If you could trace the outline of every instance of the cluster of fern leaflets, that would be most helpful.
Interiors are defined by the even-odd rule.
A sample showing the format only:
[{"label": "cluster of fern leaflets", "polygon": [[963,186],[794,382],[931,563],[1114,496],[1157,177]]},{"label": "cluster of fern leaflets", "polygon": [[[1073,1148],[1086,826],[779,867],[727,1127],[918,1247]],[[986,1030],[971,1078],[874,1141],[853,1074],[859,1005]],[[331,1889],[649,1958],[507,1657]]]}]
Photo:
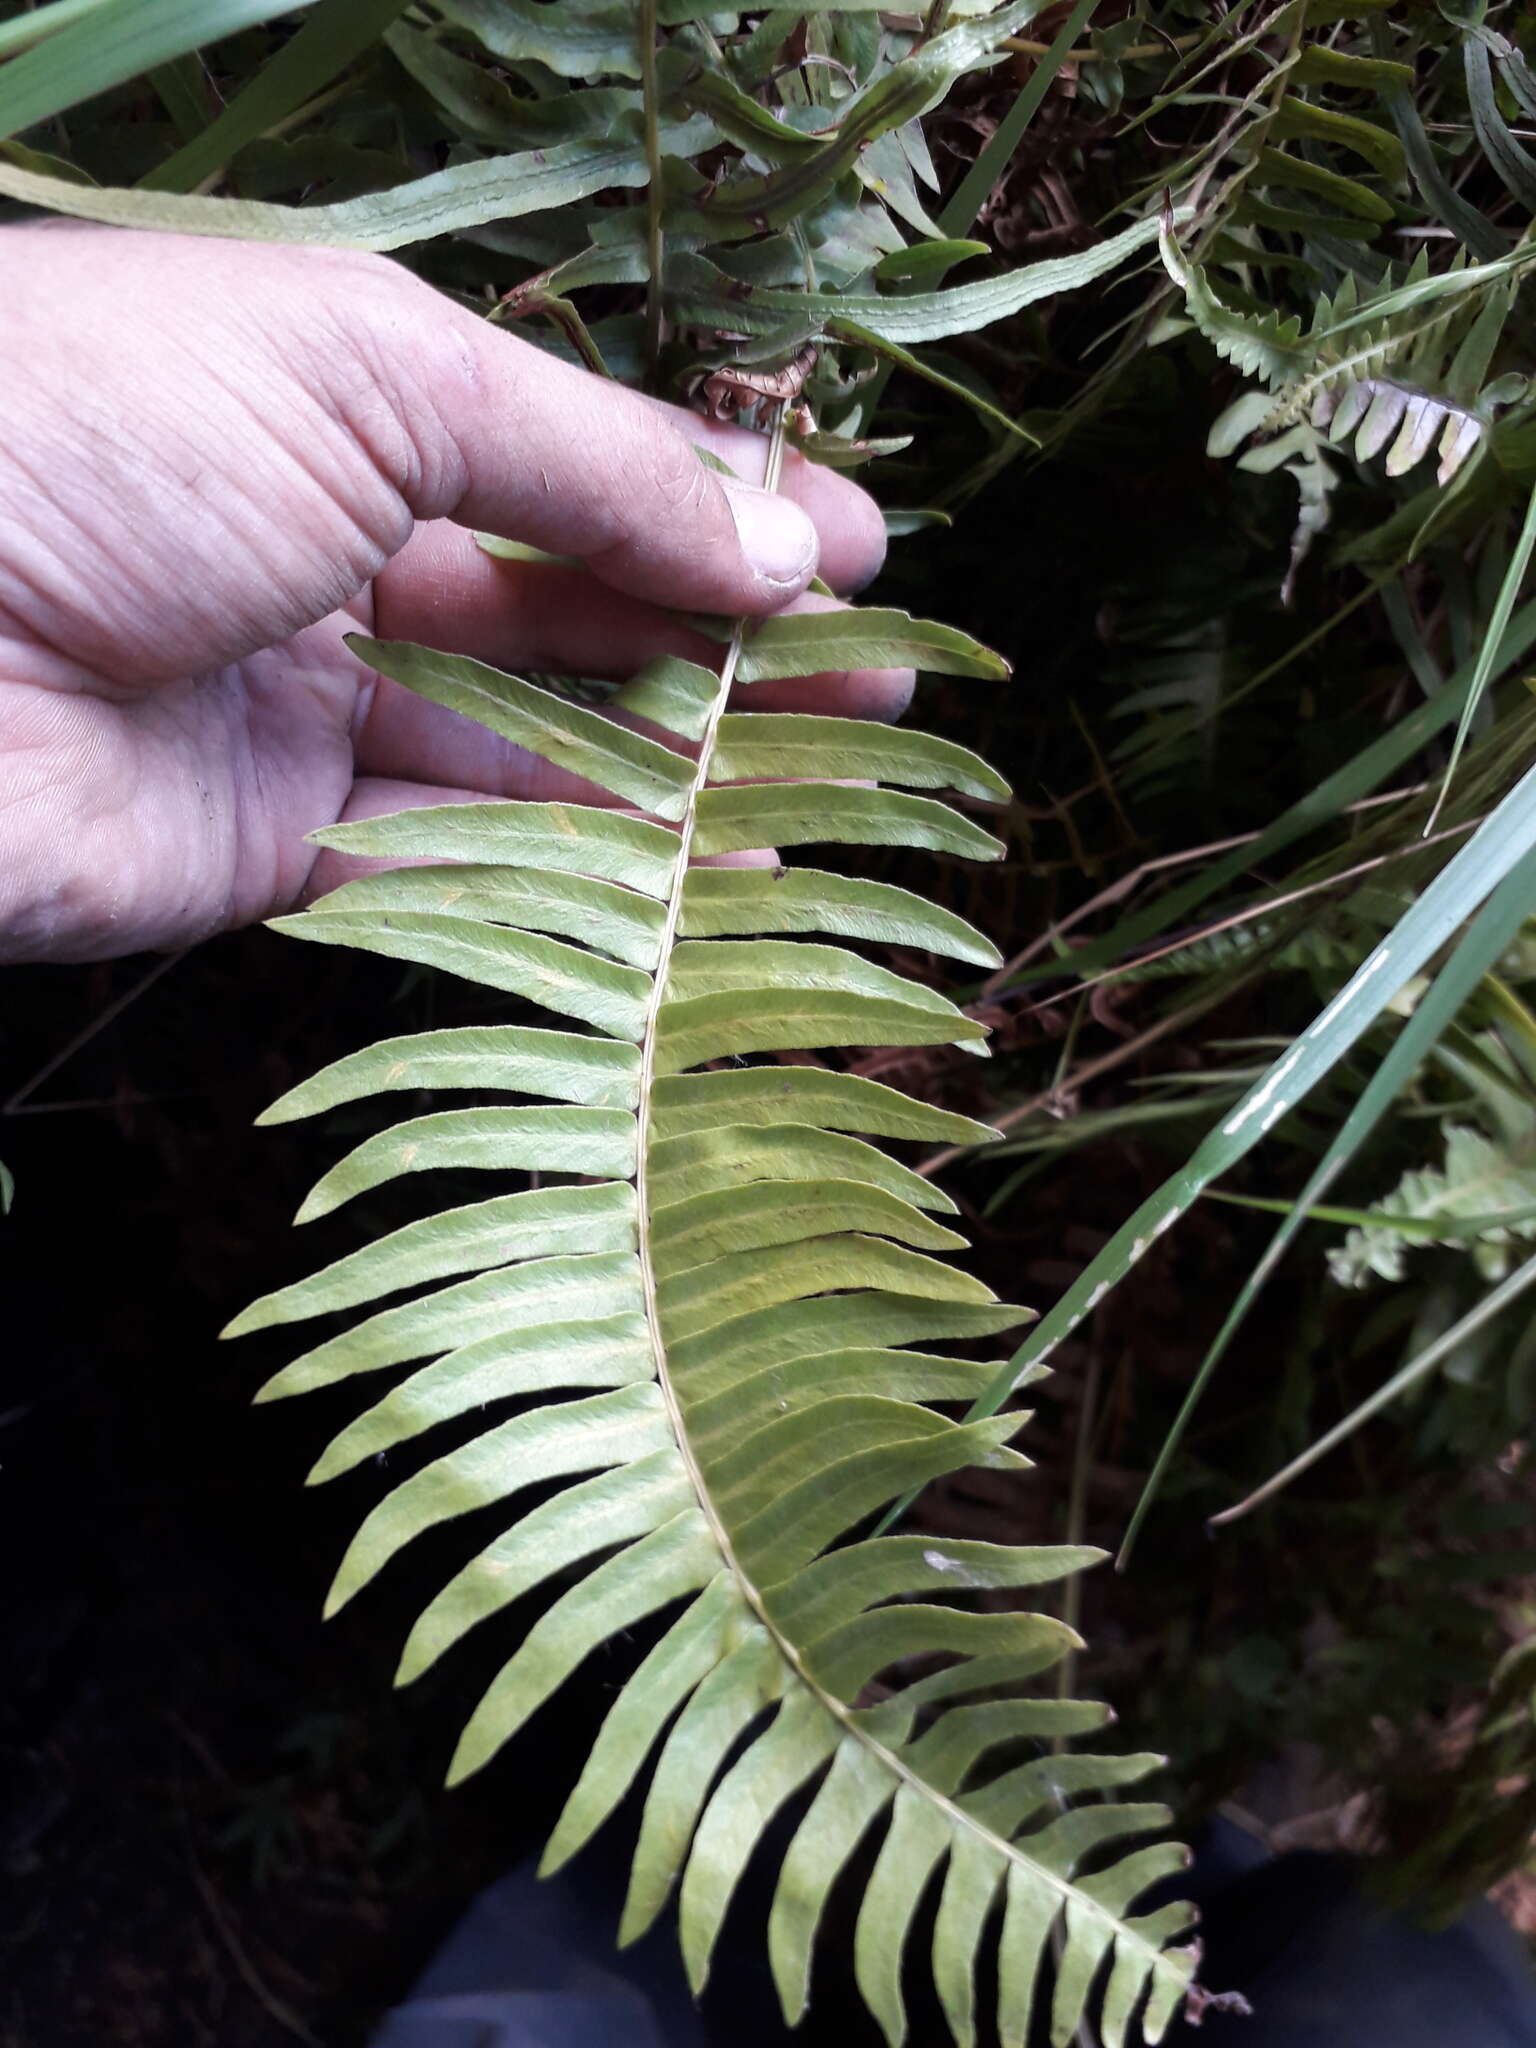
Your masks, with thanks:
[{"label": "cluster of fern leaflets", "polygon": [[[315,1217],[396,1175],[430,1169],[537,1170],[543,1183],[414,1223],[253,1306],[231,1328],[248,1331],[425,1289],[313,1347],[262,1390],[265,1400],[389,1372],[388,1388],[323,1453],[318,1481],[491,1406],[476,1433],[405,1477],[370,1513],[343,1561],[329,1603],[334,1612],[425,1529],[499,1501],[508,1524],[431,1602],[407,1641],[399,1676],[414,1679],[478,1625],[557,1575],[587,1569],[535,1622],[470,1716],[451,1767],[455,1780],[478,1770],[605,1639],[665,1610],[670,1623],[616,1700],[545,1854],[553,1869],[590,1838],[655,1754],[620,1938],[644,1932],[679,1879],[682,1949],[697,1987],[746,1860],[784,1802],[815,1784],[780,1871],[767,1940],[786,2016],[805,2008],[813,1938],[831,1887],[869,1829],[886,1828],[859,1910],[854,1969],[890,2042],[903,2038],[903,1944],[929,1882],[942,1867],[933,1975],[956,2040],[973,2040],[977,1948],[1000,1901],[998,2024],[1007,2042],[1026,2040],[1038,1974],[1058,1932],[1052,2039],[1070,2040],[1106,1962],[1102,2039],[1118,2045],[1142,2001],[1145,2038],[1157,2040],[1189,1986],[1190,1952],[1165,1948],[1191,1917],[1182,1904],[1129,1918],[1136,1896],[1184,1861],[1167,1843],[1105,1860],[1109,1847],[1166,1825],[1162,1807],[1116,1801],[1158,1758],[1061,1753],[1062,1740],[1103,1725],[1103,1708],[1027,1691],[1078,1639],[1044,1613],[978,1610],[965,1596],[1057,1580],[1097,1554],[892,1534],[849,1542],[903,1491],[968,1464],[1020,1470],[1019,1414],[963,1425],[942,1411],[981,1392],[997,1367],[927,1347],[1004,1332],[1026,1316],[936,1257],[964,1242],[941,1218],[953,1204],[869,1139],[975,1142],[985,1129],[846,1071],[743,1060],[745,1055],[850,1045],[983,1047],[983,1028],[931,988],[871,963],[842,940],[892,942],[991,966],[994,949],[964,922],[895,886],[801,868],[692,865],[699,857],[824,842],[927,847],[985,860],[1000,844],[929,789],[995,802],[1007,792],[992,770],[956,744],[858,721],[727,709],[732,684],[818,672],[830,630],[888,661],[893,644],[943,673],[998,678],[998,658],[949,629],[880,612],[782,617],[734,634],[720,674],[674,659],[652,663],[614,704],[657,736],[475,662],[405,645],[358,642],[369,663],[649,814],[534,801],[418,810],[318,834],[347,852],[433,863],[371,874],[281,924],[298,936],[442,967],[592,1028],[588,1034],[515,1024],[394,1039],[343,1060],[284,1098],[266,1120],[312,1114],[389,1089],[461,1089],[534,1098],[531,1106],[436,1110],[362,1143],[321,1180],[300,1214]],[[564,1489],[526,1513],[517,1496],[552,1480]],[[499,1421],[496,1403],[548,1396]],[[830,784],[839,768],[875,787]]]}]

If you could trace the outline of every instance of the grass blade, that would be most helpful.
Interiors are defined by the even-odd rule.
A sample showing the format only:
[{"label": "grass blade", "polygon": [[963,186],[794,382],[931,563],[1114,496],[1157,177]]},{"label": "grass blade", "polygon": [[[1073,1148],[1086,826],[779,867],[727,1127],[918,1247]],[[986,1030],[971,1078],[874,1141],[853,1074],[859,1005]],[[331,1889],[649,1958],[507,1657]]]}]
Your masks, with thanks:
[{"label": "grass blade", "polygon": [[1506,1308],[1536,1280],[1536,1255],[1508,1276],[1348,1416],[1295,1459],[1239,1503],[1211,1518],[1208,1527],[1229,1525],[1281,1491],[1292,1480],[1333,1450],[1360,1426],[1420,1380],[1461,1343]]},{"label": "grass blade", "polygon": [[139,189],[188,192],[221,170],[241,148],[262,135],[299,108],[363,53],[404,10],[409,0],[320,0],[310,18],[202,132],[139,181]]},{"label": "grass blade", "polygon": [[992,189],[1003,174],[1063,62],[1098,4],[1098,0],[1079,0],[1001,122],[937,218],[946,237],[960,237],[968,233]]},{"label": "grass blade", "polygon": [[[1049,961],[1022,971],[1009,985],[1016,986],[1068,972],[1080,978],[1117,965],[1129,950],[1190,918],[1190,914],[1210,898],[1297,841],[1341,815],[1349,805],[1374,792],[1456,715],[1482,660],[1460,666],[1443,691],[1422,704],[1283,812],[1257,839],[1237,847],[1158,900],[1124,919],[1103,937],[1072,953],[1069,960]],[[1498,648],[1492,672],[1498,674],[1522,660],[1536,642],[1536,603],[1523,607],[1501,635],[1489,634],[1487,644]]]},{"label": "grass blade", "polygon": [[1122,1568],[1197,1402],[1251,1306],[1317,1201],[1360,1148],[1409,1077],[1522,928],[1536,887],[1536,852],[1528,852],[1519,859],[1488,900],[1372,1078],[1244,1286],[1201,1365],[1137,1503],[1119,1556]]},{"label": "grass blade", "polygon": [[1449,790],[1465,744],[1472,717],[1495,670],[1496,660],[1536,544],[1536,489],[1532,490],[1522,528],[1499,591],[1461,711],[1440,794],[1425,826],[1423,835],[1428,836],[1433,830]]},{"label": "grass blade", "polygon": [[[291,0],[119,0],[81,13],[8,64],[0,78],[0,139],[15,135],[83,101],[199,47],[292,10]],[[29,35],[43,17],[25,19]],[[13,32],[14,24],[0,31],[2,37]]]},{"label": "grass blade", "polygon": [[387,189],[331,204],[300,206],[109,187],[86,187],[0,162],[0,193],[32,206],[112,225],[267,242],[388,250],[458,229],[572,203],[606,187],[632,187],[645,182],[646,164],[639,142],[620,135],[611,140],[583,141],[458,164]]},{"label": "grass blade", "polygon": [[[1345,1057],[1400,990],[1501,884],[1500,915],[1516,897],[1528,908],[1536,865],[1536,768],[1527,773],[1313,1023],[1179,1169],[1122,1225],[974,1405],[969,1418],[994,1414],[1025,1373],[1070,1334],[1139,1260],[1155,1238],[1171,1227],[1211,1183],[1225,1174]],[[1148,1481],[1121,1554],[1124,1561],[1212,1363],[1207,1361]],[[1316,1191],[1310,1188],[1301,1200],[1304,1207]]]}]

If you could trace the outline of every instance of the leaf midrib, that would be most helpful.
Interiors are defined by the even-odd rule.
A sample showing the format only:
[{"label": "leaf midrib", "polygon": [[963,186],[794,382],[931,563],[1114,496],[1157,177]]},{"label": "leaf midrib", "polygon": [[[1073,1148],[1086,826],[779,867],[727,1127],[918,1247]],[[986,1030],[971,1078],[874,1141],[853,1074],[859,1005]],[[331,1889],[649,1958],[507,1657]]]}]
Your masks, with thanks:
[{"label": "leaf midrib", "polygon": [[[660,1016],[665,1003],[672,954],[677,940],[699,799],[708,783],[715,744],[743,647],[746,621],[736,622],[721,666],[719,687],[707,719],[679,827],[678,847],[641,1040],[636,1175],[638,1250],[644,1308],[656,1381],[700,1510],[741,1595],[765,1629],[787,1665],[833,1719],[889,1771],[899,1787],[905,1784],[942,1815],[951,1829],[969,1833],[1055,1891],[1064,1905],[1070,1902],[1112,1928],[1111,1941],[1129,1938],[1148,1960],[1153,1971],[1176,1967],[1165,1949],[1138,1932],[1127,1916],[1114,1912],[965,1811],[952,1796],[940,1792],[855,1720],[853,1709],[815,1680],[797,1649],[776,1624],[758,1587],[739,1561],[694,1450],[681,1403],[669,1372],[660,1320],[650,1230],[649,1163]],[[782,456],[785,423],[782,408],[771,439],[764,488],[774,489]]]}]

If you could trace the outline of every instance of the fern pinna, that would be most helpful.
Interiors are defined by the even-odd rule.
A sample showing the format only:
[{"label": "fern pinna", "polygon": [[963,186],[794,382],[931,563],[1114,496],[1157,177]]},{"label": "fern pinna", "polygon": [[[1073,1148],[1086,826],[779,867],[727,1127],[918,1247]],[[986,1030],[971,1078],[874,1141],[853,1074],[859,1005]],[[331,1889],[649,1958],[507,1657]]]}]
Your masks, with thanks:
[{"label": "fern pinna", "polygon": [[[1063,1753],[1063,1741],[1104,1724],[1101,1706],[1025,1692],[1077,1639],[1042,1613],[983,1610],[965,1596],[1058,1580],[1098,1554],[894,1534],[844,1541],[910,1488],[967,1465],[1021,1469],[1018,1414],[964,1424],[939,1411],[983,1390],[997,1366],[916,1347],[1002,1333],[1026,1314],[934,1257],[964,1242],[940,1220],[951,1201],[868,1139],[976,1140],[983,1128],[852,1073],[744,1059],[797,1048],[984,1044],[984,1028],[941,995],[825,939],[897,943],[991,966],[995,952],[968,924],[898,887],[809,869],[690,866],[690,858],[837,840],[995,858],[999,842],[925,789],[1003,798],[997,775],[958,745],[861,721],[727,709],[732,685],[908,659],[949,674],[1000,678],[1000,660],[952,629],[872,610],[787,615],[733,633],[719,674],[675,658],[652,663],[613,700],[626,723],[470,660],[400,644],[356,643],[377,670],[600,786],[650,816],[562,803],[512,802],[421,809],[317,833],[323,845],[419,865],[366,874],[280,928],[448,970],[592,1027],[589,1035],[512,1023],[392,1039],[342,1060],[283,1098],[265,1121],[308,1115],[387,1090],[454,1089],[534,1098],[532,1105],[436,1110],[362,1143],[321,1180],[299,1214],[313,1218],[399,1174],[444,1168],[539,1173],[541,1183],[413,1223],[248,1309],[236,1333],[425,1289],[309,1350],[262,1389],[266,1400],[409,1367],[329,1445],[310,1477],[324,1481],[456,1417],[481,1416],[478,1433],[417,1469],[377,1504],[344,1557],[328,1605],[334,1613],[422,1531],[493,1502],[507,1502],[507,1528],[434,1598],[408,1638],[399,1676],[408,1681],[529,1590],[585,1569],[532,1626],[470,1716],[450,1769],[456,1781],[479,1769],[605,1639],[665,1610],[674,1616],[613,1705],[544,1856],[557,1868],[609,1817],[655,1752],[619,1939],[643,1933],[680,1877],[681,1945],[696,1988],[748,1856],[786,1801],[811,1794],[778,1876],[767,1941],[786,2017],[805,2010],[813,1940],[829,1892],[866,1832],[886,1828],[858,1913],[854,1963],[861,1992],[893,2045],[903,2038],[903,1946],[929,1881],[944,1872],[931,1949],[935,1983],[957,2041],[974,2039],[974,1966],[999,1903],[998,2023],[1005,2042],[1026,2040],[1043,1958],[1054,1956],[1053,2041],[1072,2038],[1103,1968],[1102,2040],[1116,2048],[1135,2015],[1155,2042],[1190,1986],[1191,1951],[1164,1947],[1192,1917],[1182,1904],[1128,1918],[1137,1895],[1185,1860],[1167,1843],[1111,1858],[1112,1846],[1165,1825],[1164,1809],[1113,1798],[1161,1760]],[[520,1491],[553,1480],[564,1490],[520,1513]],[[487,1404],[549,1396],[498,1422]]]}]

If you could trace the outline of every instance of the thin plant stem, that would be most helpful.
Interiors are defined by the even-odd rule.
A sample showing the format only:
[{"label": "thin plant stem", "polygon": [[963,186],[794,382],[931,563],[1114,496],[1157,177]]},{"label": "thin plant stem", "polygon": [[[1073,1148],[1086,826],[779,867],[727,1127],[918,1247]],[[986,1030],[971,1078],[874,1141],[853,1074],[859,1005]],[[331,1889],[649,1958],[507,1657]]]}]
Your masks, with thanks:
[{"label": "thin plant stem", "polygon": [[[1054,1084],[991,1120],[997,1130],[1004,1131],[1060,1101],[1065,1092],[1076,1091],[1130,1061],[1153,1044],[1189,1024],[1225,998],[1225,991],[1217,990],[1157,1020],[1144,1031],[1077,1069],[1061,1086]],[[929,1156],[914,1169],[928,1179],[978,1147],[972,1146],[951,1146]]]},{"label": "thin plant stem", "polygon": [[642,78],[644,133],[648,177],[646,194],[648,275],[646,301],[646,353],[653,380],[658,372],[663,338],[663,302],[665,253],[661,151],[657,71],[657,0],[640,0],[640,58]]},{"label": "thin plant stem", "polygon": [[1513,1302],[1536,1281],[1536,1256],[1525,1262],[1481,1300],[1472,1310],[1421,1352],[1341,1422],[1239,1503],[1210,1518],[1207,1526],[1213,1528],[1234,1522],[1273,1496],[1356,1431],[1365,1422],[1415,1384],[1454,1349]]},{"label": "thin plant stem", "polygon": [[[1123,50],[1099,49],[1090,44],[1065,50],[1059,61],[1063,64],[1079,64],[1106,61],[1120,62],[1143,61],[1192,47],[1202,39],[1199,34],[1190,34],[1163,41],[1135,45]],[[1014,53],[1038,57],[1048,56],[1054,46],[1024,38],[1011,37],[1005,39],[1003,47]]]},{"label": "thin plant stem", "polygon": [[157,981],[184,958],[185,948],[160,959],[143,975],[73,1036],[0,1106],[0,1116],[15,1115],[34,1093],[80,1050],[113,1022]]}]

